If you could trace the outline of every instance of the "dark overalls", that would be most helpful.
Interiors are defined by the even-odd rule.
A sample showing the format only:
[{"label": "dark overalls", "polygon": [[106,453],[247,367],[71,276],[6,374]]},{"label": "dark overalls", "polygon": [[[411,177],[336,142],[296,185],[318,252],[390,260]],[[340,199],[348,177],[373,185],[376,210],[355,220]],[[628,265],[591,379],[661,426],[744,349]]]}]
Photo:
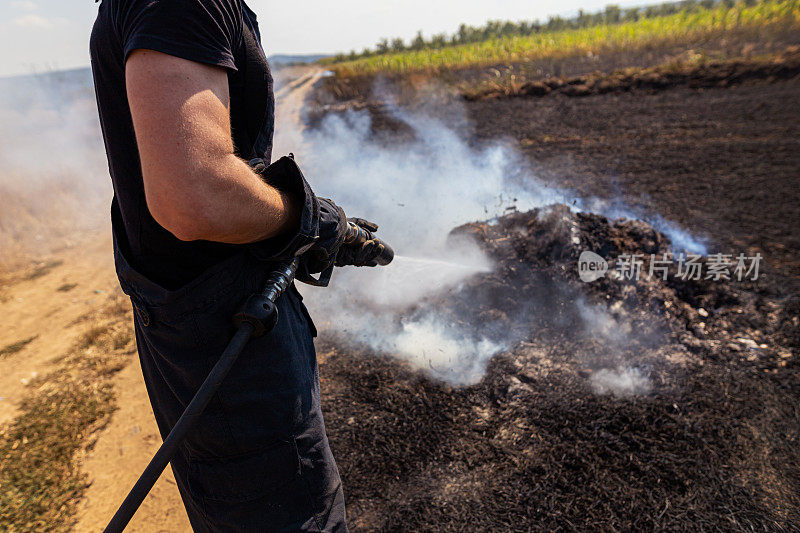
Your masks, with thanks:
[{"label": "dark overalls", "polygon": [[[320,405],[318,374],[313,338],[316,330],[294,285],[276,301],[280,319],[271,333],[250,342],[171,464],[193,528],[198,531],[346,531],[344,500],[340,478],[327,440]],[[122,288],[131,298],[134,307],[136,339],[148,393],[162,437],[166,436],[221,354],[233,332],[231,317],[246,298],[262,288],[269,265],[254,259],[246,252],[230,258],[179,290],[167,291],[132,269],[115,241],[115,261]]]}]

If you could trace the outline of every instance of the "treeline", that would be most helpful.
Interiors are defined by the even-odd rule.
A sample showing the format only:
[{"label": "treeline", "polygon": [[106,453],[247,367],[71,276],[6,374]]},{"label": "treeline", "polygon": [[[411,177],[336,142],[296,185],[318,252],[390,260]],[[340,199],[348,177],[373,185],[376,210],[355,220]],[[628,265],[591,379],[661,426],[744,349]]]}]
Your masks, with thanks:
[{"label": "treeline", "polygon": [[684,12],[689,13],[712,8],[718,5],[732,7],[739,2],[750,6],[758,4],[760,0],[683,0],[654,5],[629,8],[622,8],[617,5],[607,5],[603,11],[587,13],[580,9],[576,17],[569,18],[550,16],[546,22],[534,21],[513,22],[509,21],[489,21],[485,25],[477,27],[461,24],[457,32],[450,35],[444,33],[436,34],[426,40],[421,31],[408,43],[401,38],[381,39],[373,49],[364,49],[360,54],[354,50],[347,54],[341,53],[326,59],[325,63],[333,63],[387,54],[428,49],[435,49],[515,36],[525,36],[627,22],[673,15]]}]

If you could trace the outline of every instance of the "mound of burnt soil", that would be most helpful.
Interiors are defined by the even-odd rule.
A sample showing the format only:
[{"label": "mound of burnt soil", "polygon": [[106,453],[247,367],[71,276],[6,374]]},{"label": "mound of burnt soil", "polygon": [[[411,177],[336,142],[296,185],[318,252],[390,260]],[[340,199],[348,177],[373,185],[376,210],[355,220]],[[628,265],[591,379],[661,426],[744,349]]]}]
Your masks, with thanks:
[{"label": "mound of burnt soil", "polygon": [[[456,291],[421,302],[419,309],[436,308],[445,319],[505,342],[506,350],[489,360],[483,380],[475,386],[456,388],[385,356],[329,339],[321,343],[321,372],[328,430],[344,482],[354,530],[428,531],[710,529],[791,531],[800,519],[800,420],[796,308],[776,298],[767,278],[752,282],[679,279],[674,265],[665,280],[647,275],[651,254],[671,258],[669,240],[642,221],[614,221],[557,207],[508,215],[491,224],[469,224],[454,231],[455,236],[475,238],[497,262],[493,273],[476,276]],[[580,282],[576,266],[581,252],[588,249],[609,260],[609,274],[591,283]],[[616,273],[620,255],[643,254],[643,274],[638,281]]]}]

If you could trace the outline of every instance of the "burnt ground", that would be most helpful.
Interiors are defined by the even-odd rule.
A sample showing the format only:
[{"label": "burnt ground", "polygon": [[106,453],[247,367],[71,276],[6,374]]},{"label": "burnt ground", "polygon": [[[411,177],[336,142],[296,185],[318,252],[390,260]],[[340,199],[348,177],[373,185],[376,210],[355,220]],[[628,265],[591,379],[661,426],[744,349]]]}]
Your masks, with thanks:
[{"label": "burnt ground", "polygon": [[[574,265],[584,245],[612,258],[624,253],[669,253],[669,241],[643,222],[612,222],[598,215],[572,213],[563,205],[551,209],[507,215],[494,224],[470,224],[455,231],[478,240],[499,264],[493,273],[475,277],[457,292],[420,303],[409,315],[434,307],[445,320],[515,341],[512,347],[491,359],[485,379],[475,386],[454,389],[391,359],[330,336],[319,346],[326,424],[344,481],[353,529],[399,531],[616,531],[621,530],[796,531],[800,522],[800,432],[797,306],[787,306],[771,283],[680,280],[674,268],[666,279],[629,280],[612,276],[586,286],[575,278]],[[623,368],[645,377],[646,382],[603,395],[604,377]]]},{"label": "burnt ground", "polygon": [[510,136],[546,181],[577,190],[581,195],[622,196],[625,200],[648,208],[715,242],[714,251],[751,249],[763,253],[768,263],[790,277],[800,277],[800,229],[800,105],[800,79],[720,89],[695,90],[683,87],[654,93],[638,92],[577,98],[555,97],[469,103],[468,111],[480,140]]},{"label": "burnt ground", "polygon": [[[458,389],[428,378],[389,357],[329,336],[319,346],[327,427],[344,481],[353,530],[403,531],[604,530],[800,531],[800,395],[798,318],[800,159],[800,83],[797,79],[710,89],[676,88],[570,98],[561,94],[464,103],[476,145],[503,138],[517,145],[541,179],[590,197],[619,198],[659,214],[712,241],[711,251],[762,253],[766,262],[764,276],[754,283],[606,278],[589,285],[578,282],[574,270],[578,252],[588,247],[611,259],[621,252],[651,254],[670,250],[667,239],[642,222],[610,221],[596,215],[572,215],[566,209],[508,215],[493,225],[471,225],[457,230],[479,240],[500,265],[494,273],[474,279],[455,294],[419,305],[436,307],[445,317],[516,339],[512,347],[491,360],[486,377],[477,385]],[[648,387],[631,395],[598,394],[602,374],[625,367],[647,376]],[[399,143],[409,132],[377,107],[371,107],[375,133]],[[575,301],[600,314],[601,327],[576,310]]]},{"label": "burnt ground", "polygon": [[[452,119],[446,115],[456,108],[454,126],[469,133],[470,142],[477,144],[505,140],[526,156],[537,177],[550,184],[575,191],[577,196],[619,199],[674,221],[712,243],[711,252],[761,252],[767,264],[798,290],[800,260],[796,252],[800,246],[800,129],[800,77],[788,80],[756,81],[724,88],[693,88],[682,86],[661,90],[629,90],[620,93],[573,97],[562,94],[483,100],[434,107],[419,103],[427,111],[438,109],[445,121]],[[391,142],[408,134],[407,129],[380,106],[369,105],[374,132]],[[466,112],[466,123],[459,119]],[[312,124],[320,118],[312,115]]]}]

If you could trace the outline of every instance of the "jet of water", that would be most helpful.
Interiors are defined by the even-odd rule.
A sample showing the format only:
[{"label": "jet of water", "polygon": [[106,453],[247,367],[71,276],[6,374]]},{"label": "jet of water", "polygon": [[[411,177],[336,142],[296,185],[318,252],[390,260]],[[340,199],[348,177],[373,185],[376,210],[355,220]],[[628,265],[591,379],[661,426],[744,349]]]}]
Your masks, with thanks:
[{"label": "jet of water", "polygon": [[404,270],[409,270],[414,269],[420,271],[432,269],[440,270],[445,269],[452,269],[460,271],[470,271],[473,273],[481,273],[490,272],[491,268],[487,265],[481,264],[465,264],[446,261],[440,259],[418,258],[399,255],[394,255],[394,262],[399,260]]}]

